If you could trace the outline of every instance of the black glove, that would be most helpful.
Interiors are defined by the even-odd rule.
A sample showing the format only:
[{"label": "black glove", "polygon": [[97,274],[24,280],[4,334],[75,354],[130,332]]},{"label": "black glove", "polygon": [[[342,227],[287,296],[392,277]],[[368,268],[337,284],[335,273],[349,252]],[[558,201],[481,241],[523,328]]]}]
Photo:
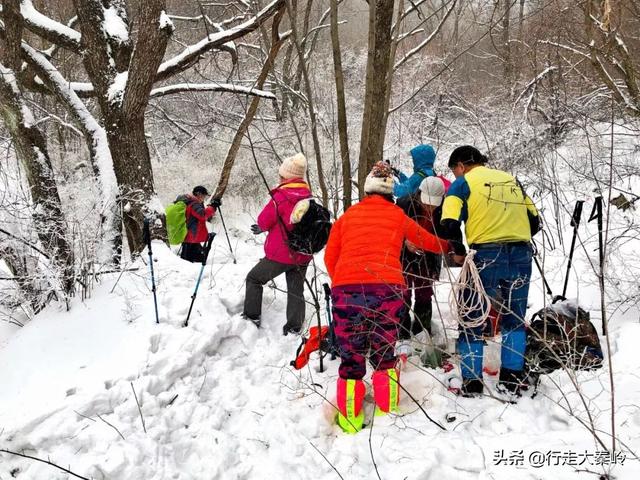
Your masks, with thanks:
[{"label": "black glove", "polygon": [[253,224],[252,226],[251,224],[251,230],[254,235],[259,235],[257,234],[263,233],[263,231],[257,224]]},{"label": "black glove", "polygon": [[400,177],[400,173],[398,169],[392,166],[391,165],[390,160],[386,159],[388,160],[384,160],[384,161],[390,168],[394,176],[398,178]]},{"label": "black glove", "polygon": [[221,205],[221,198],[213,198],[210,203],[209,205],[216,209],[218,209]]}]

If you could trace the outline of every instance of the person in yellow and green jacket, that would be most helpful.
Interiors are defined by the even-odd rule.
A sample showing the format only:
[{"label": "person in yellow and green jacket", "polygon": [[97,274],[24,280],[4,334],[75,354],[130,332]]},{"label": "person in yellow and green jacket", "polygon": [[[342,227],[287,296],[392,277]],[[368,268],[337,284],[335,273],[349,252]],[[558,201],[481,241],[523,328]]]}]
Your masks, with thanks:
[{"label": "person in yellow and green jacket", "polygon": [[[474,258],[485,291],[491,297],[493,306],[501,315],[502,346],[501,355],[501,366],[498,389],[518,395],[526,386],[524,371],[524,356],[526,344],[525,317],[532,265],[532,254],[531,237],[541,229],[540,217],[537,210],[517,179],[507,172],[486,167],[487,158],[473,146],[466,145],[457,148],[452,152],[448,164],[456,178],[450,188],[444,201],[441,221],[445,236],[454,250],[454,260],[459,264],[463,263],[466,250],[462,241],[461,223],[465,223],[465,235],[470,248],[476,251]],[[484,325],[472,328],[461,326],[457,346],[461,361],[462,385],[462,394],[466,396],[477,396],[483,393],[482,373],[483,369],[483,346],[482,333]],[[468,320],[479,317],[481,312],[474,310],[467,314]],[[472,295],[468,290],[462,294],[467,297]]]}]

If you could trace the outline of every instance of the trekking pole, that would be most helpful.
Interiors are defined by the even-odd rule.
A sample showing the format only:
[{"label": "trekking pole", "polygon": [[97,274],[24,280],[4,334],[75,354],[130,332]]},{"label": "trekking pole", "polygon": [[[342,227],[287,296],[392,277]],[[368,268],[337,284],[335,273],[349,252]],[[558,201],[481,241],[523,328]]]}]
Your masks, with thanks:
[{"label": "trekking pole", "polygon": [[[317,319],[317,324],[318,334],[319,336],[322,330],[320,311],[321,308],[319,303],[318,296],[314,294],[313,296],[315,304],[316,313]],[[324,356],[322,353],[321,348],[319,348],[319,372],[324,372]],[[311,292],[311,287],[309,284],[309,289]]]},{"label": "trekking pole", "polygon": [[329,285],[324,282],[323,287],[325,295],[325,298],[327,313],[329,328],[329,346],[331,354],[331,360],[336,360],[336,340],[335,336],[334,323],[332,319],[330,304],[331,291]]},{"label": "trekking pole", "polygon": [[143,221],[143,242],[146,243],[148,251],[150,272],[152,285],[152,290],[154,301],[156,323],[159,324],[158,305],[157,306],[156,286],[154,276],[153,262],[152,253],[151,238],[150,229],[150,219],[145,217]]},{"label": "trekking pole", "polygon": [[[603,233],[603,196],[597,196],[592,211],[587,222],[597,219],[599,247],[599,263],[600,269],[599,280],[601,291],[604,291],[604,256]],[[606,322],[603,321],[602,328],[603,335],[607,335],[607,329]]]},{"label": "trekking pole", "polygon": [[188,324],[191,313],[197,294],[199,286],[207,260],[211,245],[215,236],[215,232],[210,232],[206,241],[204,249],[204,253],[201,267],[196,284],[194,292],[191,298],[191,302],[188,313],[187,317],[183,325],[185,328]]},{"label": "trekking pole", "polygon": [[571,266],[578,232],[578,228],[580,223],[584,201],[578,200],[576,203],[572,217],[571,224],[573,227],[573,234],[572,241],[570,249],[569,257],[563,290],[562,293],[562,299],[566,298],[566,294]]},{"label": "trekking pole", "polygon": [[237,262],[233,251],[228,233],[222,213],[222,212],[219,206],[217,210],[221,220],[226,237],[229,247],[233,259],[233,263],[236,264]]},{"label": "trekking pole", "polygon": [[536,244],[532,240],[532,244],[534,248],[533,254],[533,258],[536,265],[541,275],[546,292],[553,300],[553,295],[552,291],[541,266],[538,259],[538,249]]}]

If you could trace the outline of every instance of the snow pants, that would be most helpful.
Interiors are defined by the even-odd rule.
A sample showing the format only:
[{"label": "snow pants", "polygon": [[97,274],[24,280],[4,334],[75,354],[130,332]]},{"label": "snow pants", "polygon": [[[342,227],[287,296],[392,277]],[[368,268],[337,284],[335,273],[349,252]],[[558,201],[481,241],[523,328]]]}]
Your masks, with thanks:
[{"label": "snow pants", "polygon": [[334,327],[341,363],[339,369],[339,378],[360,380],[365,376],[367,356],[374,370],[386,370],[396,367],[395,343],[397,339],[399,319],[404,313],[406,307],[404,303],[404,287],[399,285],[375,284],[362,284],[333,287],[332,294]]},{"label": "snow pants", "polygon": [[[399,335],[399,339],[406,340],[425,330],[431,334],[432,305],[433,287],[433,281],[429,278],[422,276],[417,276],[413,274],[405,273],[405,279],[407,286],[404,295],[405,310],[400,320]],[[410,310],[412,298],[412,293],[414,293],[414,302],[413,306],[414,320],[411,319]]]},{"label": "snow pants", "polygon": [[[471,245],[472,249],[476,250],[474,261],[478,269],[484,289],[493,302],[494,307],[501,315],[502,348],[501,353],[501,368],[518,372],[524,369],[524,356],[526,344],[525,318],[532,266],[532,246],[527,242],[517,242],[513,243],[498,243]],[[474,328],[461,328],[457,346],[461,361],[462,379],[482,379],[483,359],[483,343],[482,334],[484,325]],[[472,313],[468,316],[471,319],[480,315]]]},{"label": "snow pants", "polygon": [[201,263],[204,258],[204,247],[199,243],[191,243],[183,242],[180,253],[180,257],[185,260],[194,263]]},{"label": "snow pants", "polygon": [[244,306],[244,314],[253,319],[259,319],[261,315],[262,305],[263,286],[269,281],[285,272],[287,287],[286,328],[293,331],[300,331],[305,317],[304,282],[307,265],[284,264],[263,257],[246,276],[246,288]]}]

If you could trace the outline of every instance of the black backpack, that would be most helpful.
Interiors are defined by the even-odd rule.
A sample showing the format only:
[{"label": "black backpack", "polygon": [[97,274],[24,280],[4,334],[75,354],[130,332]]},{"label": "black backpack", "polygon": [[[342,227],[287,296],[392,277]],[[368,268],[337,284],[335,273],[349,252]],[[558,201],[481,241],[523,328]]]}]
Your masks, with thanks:
[{"label": "black backpack", "polygon": [[288,242],[290,249],[296,252],[311,255],[320,251],[327,243],[332,224],[330,218],[330,212],[324,207],[312,199],[309,202],[309,207],[298,223],[295,223],[293,228],[288,234]]},{"label": "black backpack", "polygon": [[550,373],[557,369],[566,368],[577,370],[587,370],[601,368],[603,360],[603,354],[597,332],[594,326],[591,322],[589,313],[572,302],[560,301],[535,313],[532,318],[527,337],[527,343],[525,356],[526,368],[529,372],[537,375]]}]

